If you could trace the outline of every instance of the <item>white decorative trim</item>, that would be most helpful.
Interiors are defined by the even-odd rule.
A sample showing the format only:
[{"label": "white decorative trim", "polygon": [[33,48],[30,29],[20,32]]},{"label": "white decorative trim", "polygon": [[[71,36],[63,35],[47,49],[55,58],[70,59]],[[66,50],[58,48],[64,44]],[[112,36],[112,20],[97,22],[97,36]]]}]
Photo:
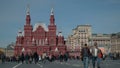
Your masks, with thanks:
[{"label": "white decorative trim", "polygon": [[36,31],[39,26],[40,26],[46,31],[48,31],[48,29],[44,23],[36,23],[33,29],[33,31]]}]

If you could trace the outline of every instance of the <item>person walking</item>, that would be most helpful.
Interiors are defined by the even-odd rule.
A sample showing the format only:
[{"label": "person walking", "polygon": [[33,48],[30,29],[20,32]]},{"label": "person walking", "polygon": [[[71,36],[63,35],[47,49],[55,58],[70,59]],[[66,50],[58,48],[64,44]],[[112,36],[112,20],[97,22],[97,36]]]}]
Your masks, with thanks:
[{"label": "person walking", "polygon": [[42,55],[42,61],[45,65],[46,61],[46,55],[45,51]]},{"label": "person walking", "polygon": [[81,51],[81,54],[82,58],[81,56],[84,66],[84,68],[88,68],[89,62],[89,58],[91,54],[90,55],[90,51],[87,45],[88,44],[85,44]]},{"label": "person walking", "polygon": [[63,56],[64,57],[62,53],[61,52],[59,58],[62,65],[63,60]]},{"label": "person walking", "polygon": [[64,57],[64,61],[67,62],[68,58],[69,57],[68,52],[66,52],[63,57]]},{"label": "person walking", "polygon": [[36,51],[33,56],[34,56],[34,60],[35,64],[37,63],[39,59],[39,56]]},{"label": "person walking", "polygon": [[30,55],[29,57],[28,52],[25,56],[25,60],[27,65],[29,62]]},{"label": "person walking", "polygon": [[23,64],[24,62],[24,58],[25,60],[24,55],[22,52],[21,57],[22,58],[20,58],[22,62]]},{"label": "person walking", "polygon": [[103,60],[103,54],[101,50],[99,49],[98,48],[98,53],[97,64],[97,68],[101,68],[101,64],[100,66],[101,63],[102,58]]},{"label": "person walking", "polygon": [[6,58],[5,54],[3,54],[1,55],[2,63],[5,63]]},{"label": "person walking", "polygon": [[[101,57],[102,59],[103,55],[100,49],[98,48],[97,43],[94,43],[94,45],[92,49],[92,62],[93,68],[95,68],[95,66],[97,66],[97,68],[100,68]],[[98,65],[96,65],[96,64],[97,64]]]}]

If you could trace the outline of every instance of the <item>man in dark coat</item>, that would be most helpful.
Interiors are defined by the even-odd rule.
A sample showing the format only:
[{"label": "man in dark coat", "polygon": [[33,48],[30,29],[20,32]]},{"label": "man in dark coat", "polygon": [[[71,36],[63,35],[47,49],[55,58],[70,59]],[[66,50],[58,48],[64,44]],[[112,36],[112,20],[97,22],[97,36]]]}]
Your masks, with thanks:
[{"label": "man in dark coat", "polygon": [[34,56],[34,61],[36,65],[37,61],[38,63],[39,57],[37,53],[36,51],[33,56]]},{"label": "man in dark coat", "polygon": [[84,66],[84,68],[88,68],[89,62],[89,57],[91,56],[90,51],[90,50],[87,45],[86,43],[82,49],[81,53]]}]

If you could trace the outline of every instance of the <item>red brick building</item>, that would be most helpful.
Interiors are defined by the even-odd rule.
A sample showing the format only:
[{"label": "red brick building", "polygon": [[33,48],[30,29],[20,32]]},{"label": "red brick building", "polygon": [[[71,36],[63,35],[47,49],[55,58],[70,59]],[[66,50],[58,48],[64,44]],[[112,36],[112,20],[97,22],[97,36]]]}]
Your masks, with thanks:
[{"label": "red brick building", "polygon": [[33,26],[31,24],[31,19],[30,15],[29,8],[27,8],[26,21],[25,25],[24,26],[24,30],[23,32],[21,31],[18,32],[18,36],[16,38],[16,44],[14,49],[14,53],[15,55],[19,55],[23,52],[24,54],[28,53],[32,53],[36,52],[40,55],[44,52],[49,54],[58,55],[60,53],[64,53],[66,52],[66,48],[65,44],[64,37],[63,37],[61,32],[58,33],[58,35],[56,35],[56,30],[57,26],[55,24],[55,20],[53,11],[53,7],[51,10],[50,18],[50,22],[47,29],[47,27],[46,27],[44,23],[39,23],[35,24],[34,29]]}]

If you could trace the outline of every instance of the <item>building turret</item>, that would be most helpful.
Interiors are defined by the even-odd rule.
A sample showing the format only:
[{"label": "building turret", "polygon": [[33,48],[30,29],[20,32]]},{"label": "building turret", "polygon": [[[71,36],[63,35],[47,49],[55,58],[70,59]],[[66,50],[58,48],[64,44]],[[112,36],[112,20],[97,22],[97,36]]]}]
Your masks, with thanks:
[{"label": "building turret", "polygon": [[50,25],[55,25],[55,20],[54,15],[53,8],[51,9],[50,20]]},{"label": "building turret", "polygon": [[26,17],[26,25],[30,25],[31,20],[30,15],[30,8],[28,4],[27,10],[26,14],[27,12]]},{"label": "building turret", "polygon": [[62,33],[61,30],[58,34],[58,45],[64,45],[64,36],[63,38]]},{"label": "building turret", "polygon": [[22,30],[19,29],[17,36],[16,44],[19,46],[23,44],[23,34]]},{"label": "building turret", "polygon": [[51,9],[50,20],[50,24],[48,26],[49,31],[48,36],[49,37],[48,40],[49,44],[52,45],[56,45],[56,29],[55,20],[53,12],[53,8]]},{"label": "building turret", "polygon": [[30,9],[28,4],[27,8],[26,19],[26,24],[24,26],[24,45],[31,45],[32,43],[32,31],[33,29],[31,23],[30,25],[31,20],[30,15]]}]

